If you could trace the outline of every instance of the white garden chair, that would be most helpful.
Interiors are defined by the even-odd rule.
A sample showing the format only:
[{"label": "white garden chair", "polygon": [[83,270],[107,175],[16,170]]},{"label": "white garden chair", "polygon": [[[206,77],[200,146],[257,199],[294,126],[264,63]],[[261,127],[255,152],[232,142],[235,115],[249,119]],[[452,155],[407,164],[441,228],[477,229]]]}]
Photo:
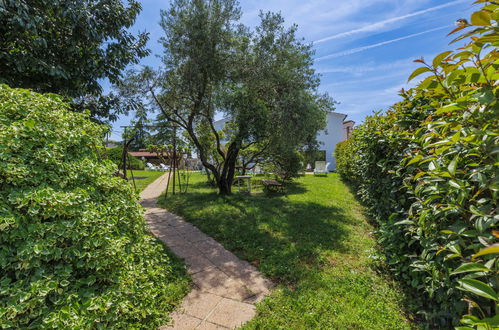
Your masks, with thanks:
[{"label": "white garden chair", "polygon": [[315,162],[314,175],[321,175],[323,174],[327,176],[328,172],[328,168],[329,164],[324,161],[317,161]]},{"label": "white garden chair", "polygon": [[154,171],[158,170],[158,168],[152,164],[150,163],[146,163],[146,166],[148,170]]}]

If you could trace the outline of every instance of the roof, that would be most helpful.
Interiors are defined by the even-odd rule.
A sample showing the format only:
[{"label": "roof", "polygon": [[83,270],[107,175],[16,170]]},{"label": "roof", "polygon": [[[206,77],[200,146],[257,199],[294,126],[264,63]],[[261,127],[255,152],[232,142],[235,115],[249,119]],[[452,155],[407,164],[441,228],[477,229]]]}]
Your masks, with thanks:
[{"label": "roof", "polygon": [[155,153],[144,151],[140,151],[136,152],[127,152],[131,155],[135,157],[141,158],[142,157],[157,157],[159,156]]}]

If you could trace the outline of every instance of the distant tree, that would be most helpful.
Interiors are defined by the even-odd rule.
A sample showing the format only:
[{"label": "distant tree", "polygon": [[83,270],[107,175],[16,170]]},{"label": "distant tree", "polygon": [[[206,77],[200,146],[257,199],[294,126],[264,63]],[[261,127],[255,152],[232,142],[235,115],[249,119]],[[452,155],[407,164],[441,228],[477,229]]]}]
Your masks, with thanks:
[{"label": "distant tree", "polygon": [[[186,131],[204,167],[211,172],[221,194],[230,194],[236,167],[240,153],[255,144],[274,153],[295,149],[316,135],[317,131],[324,127],[326,119],[325,113],[333,108],[330,98],[317,94],[319,80],[312,67],[312,49],[296,38],[296,26],[287,29],[281,16],[277,14],[261,14],[261,23],[254,33],[237,23],[241,13],[235,0],[173,0],[170,10],[161,12],[161,24],[166,34],[161,40],[164,47],[163,69],[157,72],[149,68],[129,74],[123,93],[136,100],[148,96],[150,110],[161,112],[164,119]],[[218,112],[229,120],[222,133],[215,125],[215,116]]]},{"label": "distant tree", "polygon": [[182,136],[176,130],[172,124],[167,121],[164,117],[162,113],[159,113],[155,120],[153,122],[154,127],[150,128],[149,143],[159,145],[165,145],[172,144],[175,137],[176,140],[176,145],[180,147],[185,147],[186,145]]},{"label": "distant tree", "polygon": [[112,83],[118,83],[122,71],[127,65],[137,63],[139,59],[147,55],[146,43],[148,39],[147,33],[133,34],[126,30],[133,25],[141,9],[140,2],[133,0],[127,0],[126,5],[120,0],[79,0],[1,0],[0,8],[0,83],[5,83],[13,87],[29,88],[39,92],[53,92],[67,97],[74,109],[90,109],[94,118],[115,120],[118,113],[128,110],[127,106],[120,103],[119,99],[111,95],[104,95],[100,81],[107,79]]},{"label": "distant tree", "polygon": [[135,111],[135,118],[131,122],[131,126],[127,130],[127,134],[129,138],[134,137],[129,145],[129,150],[135,150],[144,149],[150,144],[155,142],[151,142],[151,121],[147,117],[146,111],[141,107]]}]

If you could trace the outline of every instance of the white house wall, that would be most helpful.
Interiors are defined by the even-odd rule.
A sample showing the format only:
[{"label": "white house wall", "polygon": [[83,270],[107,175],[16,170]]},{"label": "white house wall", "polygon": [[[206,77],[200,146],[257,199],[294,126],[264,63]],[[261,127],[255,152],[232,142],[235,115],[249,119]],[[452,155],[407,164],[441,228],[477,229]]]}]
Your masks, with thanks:
[{"label": "white house wall", "polygon": [[326,155],[326,161],[329,165],[328,170],[332,171],[336,169],[336,165],[334,157],[334,152],[336,144],[344,140],[344,130],[343,123],[346,115],[338,113],[332,112],[328,114],[328,120],[326,130],[322,131],[318,133],[317,139],[321,145],[320,145],[319,149],[325,151]]},{"label": "white house wall", "polygon": [[[345,134],[344,121],[347,115],[334,112],[332,112],[327,115],[327,125],[325,130],[319,132],[317,138],[320,144],[319,150],[324,150],[326,154],[326,162],[330,164],[328,168],[329,172],[335,170],[336,166],[334,156],[334,152],[336,144],[340,142],[345,140]],[[224,118],[217,121],[214,124],[215,129],[218,131],[222,129],[228,120]]]}]

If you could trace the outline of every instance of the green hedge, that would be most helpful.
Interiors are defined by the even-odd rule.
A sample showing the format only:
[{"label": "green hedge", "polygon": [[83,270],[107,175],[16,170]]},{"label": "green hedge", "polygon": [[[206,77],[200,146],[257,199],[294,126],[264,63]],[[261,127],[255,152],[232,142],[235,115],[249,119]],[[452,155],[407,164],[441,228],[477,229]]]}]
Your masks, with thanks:
[{"label": "green hedge", "polygon": [[177,267],[173,268],[172,263],[161,244],[148,235],[143,217],[143,208],[136,203],[137,196],[130,184],[114,176],[117,167],[109,161],[101,162],[97,150],[104,132],[103,127],[89,120],[87,115],[71,112],[57,95],[44,95],[0,85],[0,328],[153,328],[168,321],[168,313],[186,292],[188,283]]},{"label": "green hedge", "polygon": [[336,155],[338,172],[353,185],[369,214],[379,225],[377,235],[391,272],[411,289],[420,304],[417,311],[429,326],[448,327],[461,323],[466,326],[490,329],[499,326],[498,305],[498,254],[499,250],[497,225],[499,145],[498,64],[496,47],[499,43],[499,36],[492,22],[498,19],[498,5],[485,2],[483,8],[472,15],[470,24],[464,23],[453,32],[468,28],[474,29],[458,37],[456,41],[472,37],[464,48],[439,54],[429,63],[422,59],[415,61],[423,65],[411,75],[410,79],[424,73],[428,75],[415,89],[402,93],[403,100],[392,107],[384,114],[375,114],[354,130],[352,139],[337,146]]},{"label": "green hedge", "polygon": [[[118,166],[122,166],[123,149],[122,145],[118,147],[104,149],[102,154],[104,158],[108,159]],[[128,155],[127,164],[127,169],[138,170],[144,170],[145,166],[143,161],[140,159],[131,155]]]}]

